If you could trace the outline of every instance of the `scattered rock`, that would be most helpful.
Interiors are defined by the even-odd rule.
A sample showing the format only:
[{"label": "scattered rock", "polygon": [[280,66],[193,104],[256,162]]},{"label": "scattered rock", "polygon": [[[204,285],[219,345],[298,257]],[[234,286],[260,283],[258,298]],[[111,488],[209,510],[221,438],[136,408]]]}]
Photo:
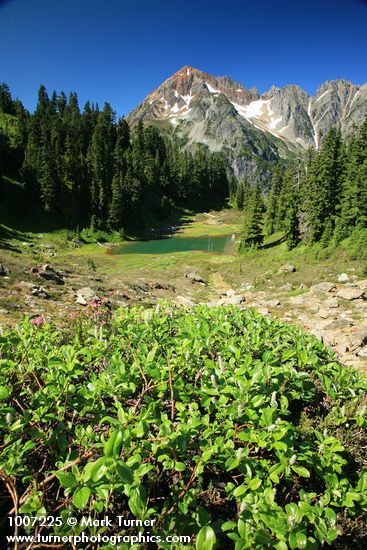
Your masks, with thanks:
[{"label": "scattered rock", "polygon": [[189,273],[185,273],[185,277],[187,278],[193,283],[201,284],[207,286],[207,283],[198,273],[194,272],[187,272]]},{"label": "scattered rock", "polygon": [[237,293],[232,289],[230,289],[226,291],[226,296],[229,296],[230,297],[235,295]]},{"label": "scattered rock", "polygon": [[150,287],[147,283],[143,282],[139,282],[131,284],[130,283],[129,288],[137,292],[142,292],[147,293],[150,291]]},{"label": "scattered rock", "polygon": [[172,284],[159,282],[153,282],[155,283],[151,283],[150,286],[152,289],[159,290],[166,290],[170,291],[175,292],[175,288]]},{"label": "scattered rock", "polygon": [[340,318],[335,320],[334,320],[328,325],[328,329],[331,330],[338,330],[340,329],[344,330],[353,326],[355,322],[351,319],[347,318]]},{"label": "scattered rock", "polygon": [[28,290],[33,291],[36,287],[37,289],[37,285],[34,284],[26,281],[20,281],[17,286],[18,286],[25,289],[26,290]]},{"label": "scattered rock", "polygon": [[297,305],[302,304],[306,301],[307,297],[306,299],[305,295],[299,295],[297,296],[292,296],[290,299],[290,300],[292,303]]},{"label": "scattered rock", "polygon": [[279,290],[284,291],[292,291],[294,288],[292,284],[291,283],[287,283],[285,284],[280,287],[279,286]]},{"label": "scattered rock", "polygon": [[319,341],[324,342],[324,333],[320,330],[316,328],[311,330],[310,329],[310,333],[318,339]]},{"label": "scattered rock", "polygon": [[76,295],[76,303],[84,306],[91,302],[95,300],[99,300],[99,298],[96,294],[94,290],[93,290],[89,287],[84,287],[82,288],[77,290]]},{"label": "scattered rock", "polygon": [[36,286],[32,291],[32,295],[45,299],[50,299],[50,296],[46,290],[42,287],[38,287]]},{"label": "scattered rock", "polygon": [[0,308],[0,314],[3,315],[9,314],[9,311],[8,310],[4,308]]},{"label": "scattered rock", "polygon": [[349,278],[348,274],[345,273],[341,273],[338,277],[338,282],[345,283],[349,281]]},{"label": "scattered rock", "polygon": [[258,307],[256,308],[259,313],[264,316],[268,316],[269,314],[269,310],[267,308],[263,307]]},{"label": "scattered rock", "polygon": [[254,285],[253,285],[249,283],[247,283],[242,286],[240,290],[248,291],[254,288]]},{"label": "scattered rock", "polygon": [[336,289],[336,285],[334,283],[328,282],[321,282],[321,283],[314,285],[310,287],[310,291],[314,293],[327,293],[331,292]]},{"label": "scattered rock", "polygon": [[5,268],[3,264],[0,264],[0,276],[8,276],[10,274],[10,270],[6,268]]},{"label": "scattered rock", "polygon": [[326,299],[323,304],[327,307],[330,308],[337,308],[339,307],[339,303],[337,299],[333,297]]},{"label": "scattered rock", "polygon": [[285,264],[279,268],[278,273],[291,273],[296,272],[296,267],[290,264]]},{"label": "scattered rock", "polygon": [[[331,317],[333,314],[328,310],[324,309],[320,309],[318,312],[318,316],[323,319],[327,319]],[[335,318],[334,316],[333,318]]]},{"label": "scattered rock", "polygon": [[363,357],[367,358],[367,346],[365,346],[359,350],[357,354],[359,357]]},{"label": "scattered rock", "polygon": [[55,270],[51,265],[47,264],[45,264],[40,271],[38,271],[39,276],[45,279],[57,283],[55,284],[64,285],[65,283],[60,273]]},{"label": "scattered rock", "polygon": [[239,305],[245,302],[245,297],[238,295],[233,295],[235,296],[230,296],[224,297],[216,301],[214,305],[220,306],[225,305]]},{"label": "scattered rock", "polygon": [[365,328],[355,333],[351,333],[348,335],[351,345],[349,349],[352,351],[358,348],[364,347],[367,343],[367,328]]},{"label": "scattered rock", "polygon": [[349,301],[358,299],[364,297],[364,292],[363,290],[359,288],[346,287],[339,290],[336,295],[339,297]]},{"label": "scattered rock", "polygon": [[264,302],[264,306],[271,307],[269,308],[274,308],[280,305],[280,301],[278,299],[275,299],[271,300]]},{"label": "scattered rock", "polygon": [[178,305],[189,307],[196,305],[192,300],[184,296],[177,296],[175,300],[175,303]]},{"label": "scattered rock", "polygon": [[363,280],[361,280],[356,282],[356,285],[361,289],[366,290],[367,288],[367,279]]},{"label": "scattered rock", "polygon": [[301,283],[299,287],[300,290],[303,290],[308,288],[307,285],[306,285],[303,283]]}]

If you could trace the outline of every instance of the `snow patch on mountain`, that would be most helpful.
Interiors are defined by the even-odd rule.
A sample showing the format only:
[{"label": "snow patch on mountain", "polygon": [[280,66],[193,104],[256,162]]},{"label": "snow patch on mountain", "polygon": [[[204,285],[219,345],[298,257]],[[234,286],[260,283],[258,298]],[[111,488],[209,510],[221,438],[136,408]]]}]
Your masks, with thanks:
[{"label": "snow patch on mountain", "polygon": [[356,94],[354,96],[350,105],[350,109],[351,108],[358,95],[359,93],[360,95],[360,90],[357,90]]},{"label": "snow patch on mountain", "polygon": [[189,106],[191,101],[194,97],[194,96],[190,94],[191,95],[181,95],[181,97],[185,102],[187,106]]},{"label": "snow patch on mountain", "polygon": [[329,90],[326,91],[319,97],[314,101],[316,102],[320,101],[323,97],[329,93]]},{"label": "snow patch on mountain", "polygon": [[221,93],[219,92],[221,91],[217,90],[207,82],[205,82],[206,86],[207,87],[209,92],[214,94]]}]

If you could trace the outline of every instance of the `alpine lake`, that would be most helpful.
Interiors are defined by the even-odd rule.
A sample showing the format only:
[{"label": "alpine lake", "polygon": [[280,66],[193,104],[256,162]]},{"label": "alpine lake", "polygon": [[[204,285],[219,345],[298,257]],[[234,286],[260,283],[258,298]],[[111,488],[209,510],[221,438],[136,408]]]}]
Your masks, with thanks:
[{"label": "alpine lake", "polygon": [[235,234],[225,235],[206,235],[190,237],[173,235],[169,237],[164,238],[127,242],[112,248],[110,254],[145,254],[152,255],[171,254],[179,252],[193,252],[197,251],[220,255],[230,255],[234,253],[235,249]]}]

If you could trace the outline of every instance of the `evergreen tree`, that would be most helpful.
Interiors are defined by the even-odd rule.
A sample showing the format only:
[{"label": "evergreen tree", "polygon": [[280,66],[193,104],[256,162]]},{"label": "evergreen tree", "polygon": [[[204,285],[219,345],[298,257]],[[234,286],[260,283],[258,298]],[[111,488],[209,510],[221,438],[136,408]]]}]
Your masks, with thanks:
[{"label": "evergreen tree", "polygon": [[296,171],[294,168],[290,168],[284,173],[283,182],[282,181],[283,187],[282,199],[284,200],[285,214],[283,225],[286,243],[289,250],[290,250],[299,244],[300,240],[299,215],[299,202],[300,198],[298,176]]},{"label": "evergreen tree", "polygon": [[334,228],[336,213],[341,197],[342,178],[344,166],[343,167],[344,154],[340,132],[332,128],[324,138],[320,152],[312,161],[308,171],[305,192],[305,208],[310,230],[310,238],[311,242],[319,241],[330,222]]},{"label": "evergreen tree", "polygon": [[338,221],[339,240],[347,235],[356,227],[367,227],[367,115],[357,134],[352,140],[349,146],[346,161],[346,166],[342,192],[340,211],[340,218]]},{"label": "evergreen tree", "polygon": [[264,203],[260,186],[258,184],[251,192],[245,213],[245,217],[240,240],[240,252],[251,247],[257,247],[263,242],[263,216],[265,209]]},{"label": "evergreen tree", "polygon": [[88,155],[89,164],[92,178],[91,185],[91,190],[92,212],[102,221],[106,220],[108,212],[114,168],[114,161],[113,157],[115,141],[115,133],[114,122],[115,114],[108,103],[105,103],[104,110],[99,113],[97,123],[94,130]]},{"label": "evergreen tree", "polygon": [[1,85],[0,83],[0,111],[4,113],[14,115],[16,114],[15,110],[15,106],[8,86],[6,83],[2,83]]},{"label": "evergreen tree", "polygon": [[272,174],[271,191],[269,196],[268,203],[265,220],[265,231],[268,236],[279,230],[281,225],[280,214],[280,200],[283,184],[284,170],[282,166],[278,164],[274,170]]}]

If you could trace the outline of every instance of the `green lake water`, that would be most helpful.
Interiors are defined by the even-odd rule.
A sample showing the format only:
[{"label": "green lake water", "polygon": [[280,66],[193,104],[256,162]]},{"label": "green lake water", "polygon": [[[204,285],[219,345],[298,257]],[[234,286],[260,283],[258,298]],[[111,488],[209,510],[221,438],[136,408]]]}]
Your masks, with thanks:
[{"label": "green lake water", "polygon": [[206,235],[197,237],[174,237],[142,241],[136,241],[124,244],[111,250],[113,254],[153,254],[157,255],[191,251],[199,251],[222,255],[229,255],[234,253],[235,247],[235,235],[230,235],[210,236]]}]

